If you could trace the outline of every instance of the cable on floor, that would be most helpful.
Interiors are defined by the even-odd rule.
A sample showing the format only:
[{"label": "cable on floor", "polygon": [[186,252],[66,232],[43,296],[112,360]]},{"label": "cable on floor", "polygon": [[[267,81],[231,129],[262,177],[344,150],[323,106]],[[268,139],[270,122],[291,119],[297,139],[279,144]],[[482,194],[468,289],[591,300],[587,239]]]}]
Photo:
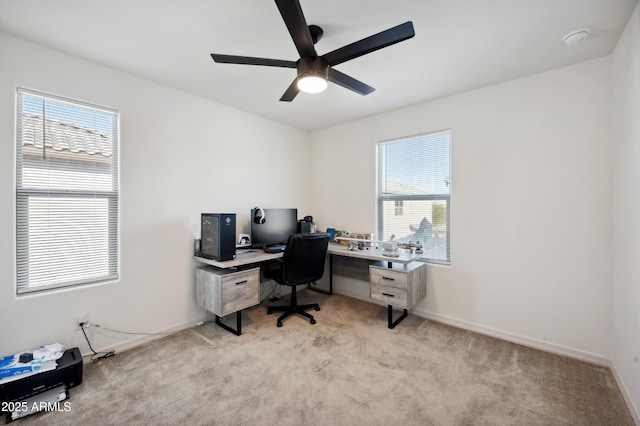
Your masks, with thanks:
[{"label": "cable on floor", "polygon": [[85,331],[84,323],[79,323],[80,327],[86,340],[88,345],[92,352],[91,359],[93,362],[110,357],[114,356],[115,355],[115,351],[113,350],[105,352],[96,352],[93,348]]}]

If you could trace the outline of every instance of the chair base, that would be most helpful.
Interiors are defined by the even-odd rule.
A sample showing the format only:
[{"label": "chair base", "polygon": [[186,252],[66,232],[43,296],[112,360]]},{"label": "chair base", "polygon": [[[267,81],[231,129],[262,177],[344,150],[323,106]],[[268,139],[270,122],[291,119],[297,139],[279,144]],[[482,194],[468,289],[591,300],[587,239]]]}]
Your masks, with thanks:
[{"label": "chair base", "polygon": [[317,322],[312,315],[305,311],[307,309],[314,309],[319,312],[320,308],[318,304],[306,304],[308,305],[286,306],[271,306],[267,307],[267,314],[271,314],[275,311],[285,311],[277,320],[277,326],[282,328],[283,324],[282,321],[288,317],[293,314],[297,314],[304,317],[308,318],[310,320],[310,324],[314,324]]}]

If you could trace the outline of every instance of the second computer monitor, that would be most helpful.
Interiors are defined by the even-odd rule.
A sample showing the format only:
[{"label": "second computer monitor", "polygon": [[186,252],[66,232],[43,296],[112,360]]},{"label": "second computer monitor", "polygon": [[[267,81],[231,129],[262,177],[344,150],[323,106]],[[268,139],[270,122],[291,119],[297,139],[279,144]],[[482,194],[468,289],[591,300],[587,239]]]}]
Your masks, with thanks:
[{"label": "second computer monitor", "polygon": [[297,232],[297,209],[266,209],[256,208],[251,210],[251,239],[253,247],[264,247],[268,245],[281,244],[286,244],[289,236]]}]

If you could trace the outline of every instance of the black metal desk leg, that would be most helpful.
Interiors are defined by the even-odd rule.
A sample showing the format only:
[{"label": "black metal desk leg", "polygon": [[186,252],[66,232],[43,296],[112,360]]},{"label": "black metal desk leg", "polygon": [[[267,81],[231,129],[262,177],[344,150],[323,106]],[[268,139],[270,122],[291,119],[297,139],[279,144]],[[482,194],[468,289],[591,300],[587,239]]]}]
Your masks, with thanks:
[{"label": "black metal desk leg", "polygon": [[392,319],[392,305],[388,305],[388,329],[392,329],[405,318],[407,317],[408,313],[407,309],[404,309],[402,315],[394,321]]},{"label": "black metal desk leg", "polygon": [[215,323],[219,326],[228,331],[238,336],[242,335],[241,334],[241,310],[236,312],[236,317],[237,325],[236,330],[221,322],[219,316],[215,314]]},{"label": "black metal desk leg", "polygon": [[333,293],[333,277],[332,279],[333,273],[333,255],[329,254],[329,291],[325,291],[321,289],[312,287],[318,283],[312,283],[308,284],[307,288],[324,294],[332,295]]},{"label": "black metal desk leg", "polygon": [[333,279],[333,255],[330,254],[329,257],[330,269],[329,274],[330,287],[329,294],[332,294],[332,290],[333,286],[332,287]]}]

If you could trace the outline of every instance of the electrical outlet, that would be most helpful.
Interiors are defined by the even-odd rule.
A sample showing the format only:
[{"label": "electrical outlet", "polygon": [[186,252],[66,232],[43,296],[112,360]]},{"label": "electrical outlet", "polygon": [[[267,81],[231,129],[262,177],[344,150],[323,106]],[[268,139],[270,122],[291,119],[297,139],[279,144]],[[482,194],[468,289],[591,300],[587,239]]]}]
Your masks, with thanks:
[{"label": "electrical outlet", "polygon": [[85,327],[88,325],[88,313],[82,313],[74,315],[75,324],[76,326],[76,330],[80,330],[81,328],[80,323],[83,323]]}]

